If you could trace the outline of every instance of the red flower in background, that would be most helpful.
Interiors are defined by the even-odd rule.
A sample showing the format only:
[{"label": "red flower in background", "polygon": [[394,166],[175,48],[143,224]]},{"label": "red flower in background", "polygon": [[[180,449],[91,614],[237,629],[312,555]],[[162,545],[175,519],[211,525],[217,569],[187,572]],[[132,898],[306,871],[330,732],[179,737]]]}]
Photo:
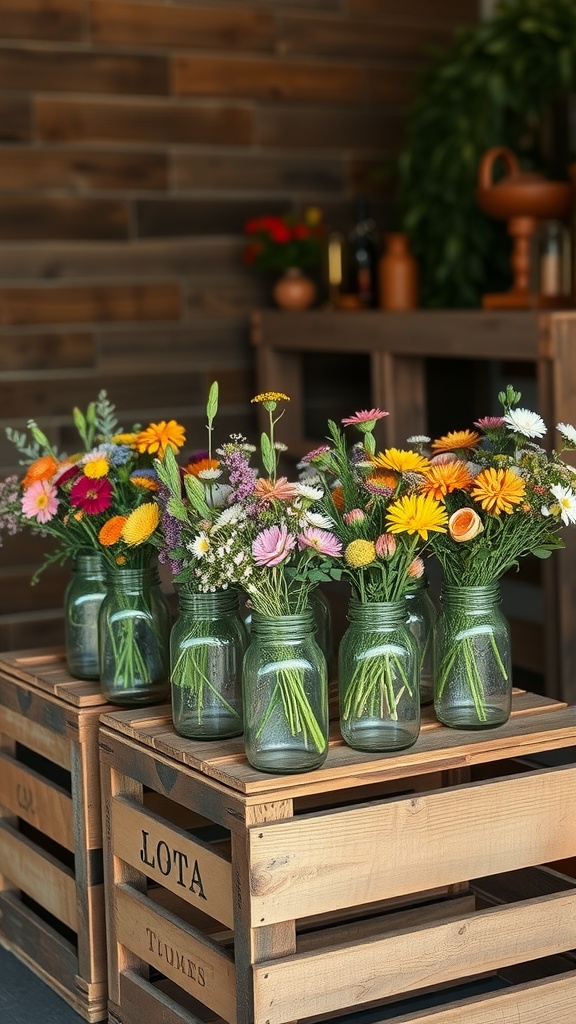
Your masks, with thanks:
[{"label": "red flower in background", "polygon": [[291,267],[302,269],[311,269],[319,265],[322,251],[322,244],[325,233],[320,210],[311,208],[305,211],[303,219],[298,219],[293,213],[287,213],[281,216],[266,215],[248,220],[244,226],[244,232],[250,240],[243,253],[243,262],[247,265],[259,270],[268,270],[281,272]]}]

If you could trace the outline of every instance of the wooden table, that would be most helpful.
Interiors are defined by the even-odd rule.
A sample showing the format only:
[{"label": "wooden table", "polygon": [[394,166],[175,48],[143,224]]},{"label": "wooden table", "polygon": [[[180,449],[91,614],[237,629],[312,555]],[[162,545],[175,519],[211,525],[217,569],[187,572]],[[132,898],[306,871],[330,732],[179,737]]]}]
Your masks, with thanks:
[{"label": "wooden table", "polygon": [[[386,409],[390,415],[380,423],[385,444],[403,445],[409,435],[427,431],[426,360],[448,358],[481,361],[493,360],[534,364],[538,397],[538,410],[550,427],[559,422],[576,423],[576,312],[509,311],[505,312],[420,310],[411,313],[314,311],[295,314],[261,310],[252,315],[252,342],[255,349],[258,390],[281,390],[291,396],[282,420],[282,438],[298,456],[318,443],[319,438],[305,438],[302,360],[305,353],[355,353],[369,356],[371,404]],[[544,670],[547,694],[576,703],[576,536],[573,529],[563,531],[567,549],[549,559],[542,567],[544,595]],[[552,446],[554,437],[545,439]]]},{"label": "wooden table", "polygon": [[[576,850],[576,709],[528,693],[515,692],[511,720],[501,728],[467,733],[444,728],[427,708],[416,745],[396,754],[365,754],[347,748],[333,722],[328,758],[320,769],[305,774],[270,777],[247,764],[242,739],[198,743],[175,735],[168,707],[105,713],[100,734],[103,804],[106,809],[105,872],[109,950],[110,1021],[132,1024],[161,1019],[166,1024],[198,1024],[198,1020],[232,1024],[275,1024],[331,1018],[376,1004],[383,1009],[369,1020],[397,1024],[518,1024],[518,1020],[573,1024],[576,989],[576,879],[565,871]],[[442,989],[439,1008],[426,1007],[426,992]]]}]

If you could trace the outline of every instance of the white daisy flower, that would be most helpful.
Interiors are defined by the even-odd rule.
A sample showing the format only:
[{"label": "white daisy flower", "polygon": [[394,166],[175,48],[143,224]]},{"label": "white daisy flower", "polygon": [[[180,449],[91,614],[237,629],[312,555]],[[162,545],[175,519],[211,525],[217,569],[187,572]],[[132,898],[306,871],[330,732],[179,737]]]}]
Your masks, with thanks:
[{"label": "white daisy flower", "polygon": [[542,437],[546,432],[546,426],[541,416],[534,412],[527,409],[520,408],[510,410],[503,418],[505,423],[516,433],[521,434],[526,437]]},{"label": "white daisy flower", "polygon": [[572,445],[576,446],[576,428],[570,424],[562,423],[558,423],[557,428],[563,439],[568,442]]},{"label": "white daisy flower", "polygon": [[309,510],[305,514],[303,518],[303,523],[322,529],[330,530],[334,525],[333,519],[327,515]]},{"label": "white daisy flower", "polygon": [[320,500],[323,496],[323,492],[322,488],[312,486],[308,483],[304,483],[300,482],[295,485],[299,496],[311,501]]},{"label": "white daisy flower", "polygon": [[215,532],[229,525],[233,525],[241,520],[244,516],[243,506],[239,503],[235,503],[222,511],[218,516],[213,525],[212,531]]},{"label": "white daisy flower", "polygon": [[201,480],[210,482],[218,479],[222,475],[222,471],[217,468],[207,468],[201,470],[197,473],[197,477]]},{"label": "white daisy flower", "polygon": [[190,549],[197,558],[203,558],[210,549],[210,541],[208,535],[204,532],[202,532],[191,542]]},{"label": "white daisy flower", "polygon": [[407,438],[407,444],[427,444],[431,442],[431,438],[425,435],[413,435]]},{"label": "white daisy flower", "polygon": [[576,492],[570,488],[557,484],[550,488],[551,492],[557,500],[560,510],[561,519],[564,524],[568,525],[576,523]]}]

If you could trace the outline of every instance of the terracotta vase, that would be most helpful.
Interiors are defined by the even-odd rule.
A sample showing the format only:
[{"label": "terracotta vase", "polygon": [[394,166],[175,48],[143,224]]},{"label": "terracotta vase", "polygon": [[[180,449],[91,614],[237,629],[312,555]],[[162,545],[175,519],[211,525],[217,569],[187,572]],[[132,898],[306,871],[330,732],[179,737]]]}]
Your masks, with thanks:
[{"label": "terracotta vase", "polygon": [[386,250],[380,259],[378,268],[379,276],[379,307],[386,310],[397,311],[404,311],[416,308],[418,304],[418,267],[416,261],[409,250],[407,235],[400,233],[391,233],[386,236]]},{"label": "terracotta vase", "polygon": [[317,291],[315,283],[297,268],[288,268],[277,281],[273,289],[273,297],[277,305],[284,310],[300,310],[309,308],[315,300]]}]

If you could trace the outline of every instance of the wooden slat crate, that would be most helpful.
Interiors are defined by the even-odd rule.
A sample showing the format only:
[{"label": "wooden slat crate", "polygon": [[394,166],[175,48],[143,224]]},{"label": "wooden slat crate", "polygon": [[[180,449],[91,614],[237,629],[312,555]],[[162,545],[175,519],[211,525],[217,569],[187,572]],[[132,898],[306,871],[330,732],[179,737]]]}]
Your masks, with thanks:
[{"label": "wooden slat crate", "polygon": [[108,707],[96,683],[72,679],[67,671],[62,650],[53,648],[0,654],[0,942],[34,970],[90,1023],[107,1019],[107,990],[98,745],[99,714]]},{"label": "wooden slat crate", "polygon": [[[241,739],[198,744],[175,735],[167,707],[107,713],[101,718],[100,753],[105,819],[104,841],[111,1023],[136,1024],[155,1019],[165,1024],[283,1024],[334,1019],[352,1024],[354,1010],[371,1011],[365,1019],[403,1024],[516,1024],[520,1020],[573,1024],[576,978],[576,880],[545,866],[576,855],[575,762],[548,767],[526,763],[527,754],[575,745],[576,708],[516,690],[509,724],[487,732],[457,732],[441,727],[428,710],[417,745],[399,754],[362,754],[344,746],[335,723],[327,762],[308,774],[272,777],[255,771],[246,762]],[[493,776],[472,782],[470,767],[489,763]],[[510,885],[491,892],[491,878],[510,872]]]}]

